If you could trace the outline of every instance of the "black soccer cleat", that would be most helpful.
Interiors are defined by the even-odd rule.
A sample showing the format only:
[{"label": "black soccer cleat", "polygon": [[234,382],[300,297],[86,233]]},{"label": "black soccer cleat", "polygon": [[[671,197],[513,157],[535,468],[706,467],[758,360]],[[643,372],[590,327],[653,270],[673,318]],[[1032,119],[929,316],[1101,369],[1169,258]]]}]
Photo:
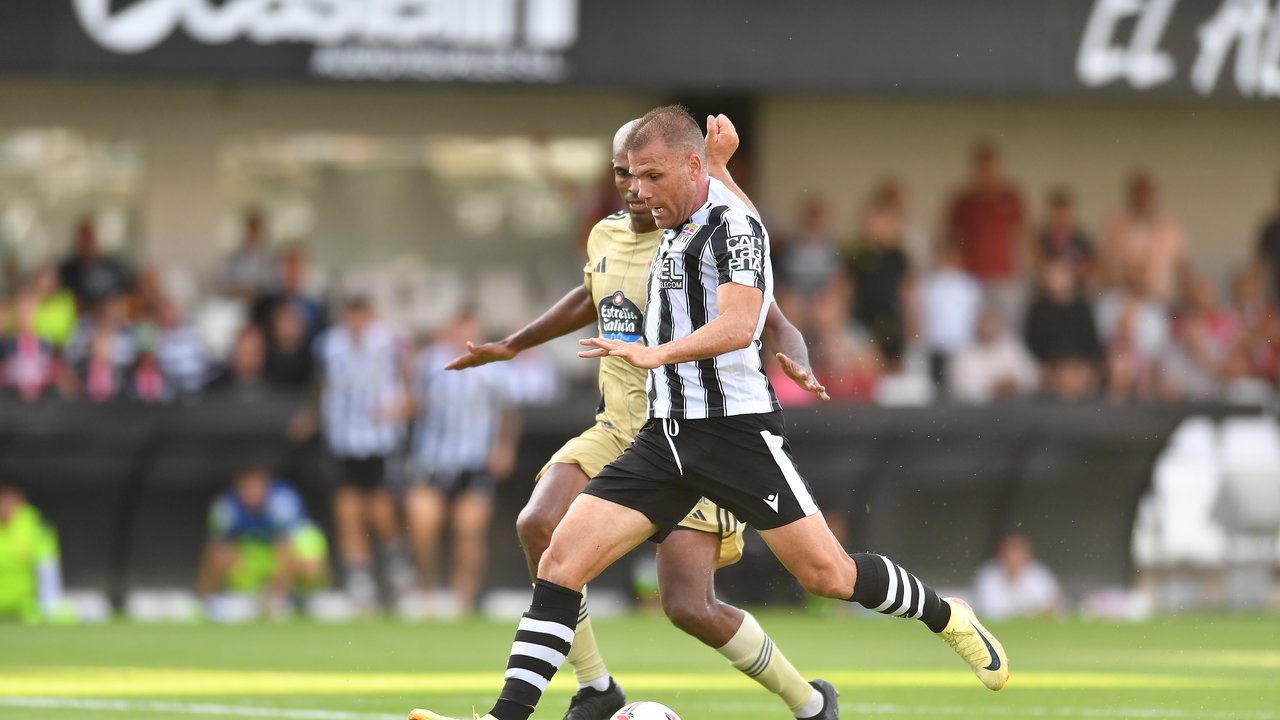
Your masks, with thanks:
[{"label": "black soccer cleat", "polygon": [[838,699],[839,694],[835,687],[827,681],[820,679],[816,679],[808,683],[823,696],[823,708],[819,713],[804,720],[839,720]]},{"label": "black soccer cleat", "polygon": [[590,687],[581,688],[571,701],[563,720],[609,720],[615,711],[626,705],[626,697],[620,686],[611,677],[609,688],[603,692]]}]

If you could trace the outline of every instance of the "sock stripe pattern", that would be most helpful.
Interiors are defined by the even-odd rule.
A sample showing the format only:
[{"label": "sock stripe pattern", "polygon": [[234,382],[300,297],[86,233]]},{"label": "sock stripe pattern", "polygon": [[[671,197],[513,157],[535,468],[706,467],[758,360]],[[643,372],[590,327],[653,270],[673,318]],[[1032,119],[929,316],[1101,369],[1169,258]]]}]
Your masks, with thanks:
[{"label": "sock stripe pattern", "polygon": [[755,661],[742,672],[750,677],[756,677],[762,673],[768,666],[773,654],[774,645],[770,637],[765,636],[763,645]]},{"label": "sock stripe pattern", "polygon": [[868,553],[857,553],[852,556],[857,566],[858,576],[851,600],[880,613],[905,618],[921,620],[935,632],[942,632],[950,617],[950,607],[937,596],[935,592],[913,575],[884,556]]},{"label": "sock stripe pattern", "polygon": [[527,720],[552,678],[564,662],[572,646],[576,621],[581,605],[581,595],[574,591],[539,579],[535,586],[533,602],[529,610],[520,620],[511,649],[502,692],[492,714],[500,720]]}]

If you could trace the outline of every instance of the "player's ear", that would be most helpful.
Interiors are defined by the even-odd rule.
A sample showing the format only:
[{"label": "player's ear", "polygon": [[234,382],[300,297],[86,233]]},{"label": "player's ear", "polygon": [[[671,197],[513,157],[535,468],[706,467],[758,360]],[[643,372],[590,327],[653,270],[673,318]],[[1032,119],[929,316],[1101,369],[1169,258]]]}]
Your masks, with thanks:
[{"label": "player's ear", "polygon": [[697,179],[701,175],[705,165],[701,157],[698,153],[690,153],[687,158],[687,168],[689,173],[690,179]]}]

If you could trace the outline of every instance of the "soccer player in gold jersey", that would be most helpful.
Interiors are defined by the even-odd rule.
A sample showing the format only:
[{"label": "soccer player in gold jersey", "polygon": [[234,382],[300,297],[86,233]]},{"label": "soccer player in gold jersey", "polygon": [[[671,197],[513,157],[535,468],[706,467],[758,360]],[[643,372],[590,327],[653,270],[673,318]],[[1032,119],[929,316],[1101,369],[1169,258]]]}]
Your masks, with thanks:
[{"label": "soccer player in gold jersey", "polygon": [[[749,613],[717,600],[714,587],[714,570],[736,562],[742,553],[742,526],[731,513],[703,499],[659,546],[657,560],[662,607],[675,625],[721,653],[732,665],[780,697],[797,718],[837,719],[836,690],[824,680],[805,681]],[[515,357],[517,353],[597,322],[600,336],[630,342],[641,340],[650,262],[662,235],[645,203],[627,188],[631,181],[624,142],[632,122],[619,129],[613,144],[613,179],[626,208],[598,222],[589,235],[583,282],[532,323],[502,341],[468,346],[468,352],[446,366],[458,370]],[[646,372],[619,359],[603,358],[597,378],[602,401],[593,426],[564,445],[540,471],[533,495],[519,516],[517,527],[533,578],[554,529],[591,477],[622,453],[647,419]],[[584,599],[568,660],[577,675],[579,688],[565,716],[566,720],[604,720],[625,703],[624,693],[609,673],[597,647]],[[773,351],[783,370],[803,389],[828,398],[810,369],[805,340],[775,305],[770,308],[762,338]],[[726,164],[739,144],[736,129],[724,115],[707,119],[707,152],[710,171],[750,205],[746,195],[733,183]]]}]

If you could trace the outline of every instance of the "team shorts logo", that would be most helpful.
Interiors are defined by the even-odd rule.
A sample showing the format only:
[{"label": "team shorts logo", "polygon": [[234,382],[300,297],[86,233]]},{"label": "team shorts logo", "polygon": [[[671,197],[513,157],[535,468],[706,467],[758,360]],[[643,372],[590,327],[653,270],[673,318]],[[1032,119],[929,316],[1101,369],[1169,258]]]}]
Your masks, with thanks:
[{"label": "team shorts logo", "polygon": [[643,313],[634,302],[627,298],[622,289],[609,296],[602,298],[598,307],[601,337],[628,342],[639,342],[643,335]]},{"label": "team shorts logo", "polygon": [[682,269],[679,268],[676,262],[676,257],[665,255],[660,260],[660,266],[658,270],[658,280],[659,288],[665,290],[680,290],[684,289],[685,278]]},{"label": "team shorts logo", "polygon": [[762,272],[763,266],[763,238],[747,235],[740,235],[728,238],[726,244],[729,255],[728,264],[730,272],[748,271],[758,273]]}]

